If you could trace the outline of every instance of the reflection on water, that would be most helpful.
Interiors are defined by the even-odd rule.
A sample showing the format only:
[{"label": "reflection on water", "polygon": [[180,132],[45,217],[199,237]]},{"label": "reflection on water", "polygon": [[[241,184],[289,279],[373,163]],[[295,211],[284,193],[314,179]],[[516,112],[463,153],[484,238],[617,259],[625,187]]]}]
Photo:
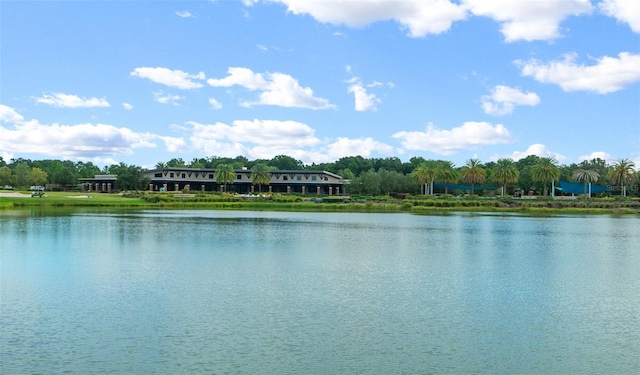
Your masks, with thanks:
[{"label": "reflection on water", "polygon": [[18,211],[0,212],[0,373],[376,373],[637,373],[640,366],[640,239],[639,218],[600,216],[538,217],[472,214],[417,216],[405,214],[292,213],[213,211],[71,211],[56,215]]}]

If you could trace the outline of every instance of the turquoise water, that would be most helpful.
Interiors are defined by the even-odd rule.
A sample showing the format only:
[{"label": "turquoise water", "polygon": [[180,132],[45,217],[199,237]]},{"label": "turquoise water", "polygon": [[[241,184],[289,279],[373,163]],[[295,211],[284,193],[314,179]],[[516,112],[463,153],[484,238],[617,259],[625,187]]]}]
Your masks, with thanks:
[{"label": "turquoise water", "polygon": [[515,215],[462,214],[420,216],[405,214],[311,213],[208,211],[27,211],[0,211],[0,374],[82,374],[95,373],[136,374],[167,373],[263,374],[410,373],[628,374],[640,372],[640,217],[580,216],[531,217]]}]

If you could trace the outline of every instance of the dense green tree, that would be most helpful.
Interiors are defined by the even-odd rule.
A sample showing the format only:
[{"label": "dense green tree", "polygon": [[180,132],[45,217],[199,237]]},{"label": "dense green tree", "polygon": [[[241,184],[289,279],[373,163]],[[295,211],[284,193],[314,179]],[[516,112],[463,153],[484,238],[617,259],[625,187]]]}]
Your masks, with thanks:
[{"label": "dense green tree", "polygon": [[612,182],[613,183],[621,187],[622,192],[622,196],[626,196],[626,186],[628,186],[634,182],[636,177],[635,168],[635,163],[628,159],[624,158],[616,161],[612,166],[609,176]]},{"label": "dense green tree", "polygon": [[356,177],[363,173],[374,168],[372,161],[370,159],[366,159],[361,156],[350,156],[348,157],[343,157],[339,159],[335,162],[335,168],[338,170],[348,169],[352,171]]},{"label": "dense green tree", "polygon": [[381,177],[373,168],[361,174],[358,177],[357,181],[360,186],[360,193],[370,195],[380,195],[382,191],[381,190]]},{"label": "dense green tree", "polygon": [[[552,183],[560,177],[560,170],[557,165],[555,159],[548,157],[540,158],[539,162],[531,167],[531,175],[534,181],[541,182],[543,183],[544,195],[548,195],[547,190],[547,183]],[[556,195],[555,194],[552,186],[552,195]]]},{"label": "dense green tree", "polygon": [[207,161],[202,158],[194,158],[188,165],[189,168],[193,168],[198,169],[205,168],[206,162]]},{"label": "dense green tree", "polygon": [[150,179],[144,176],[144,172],[141,167],[133,165],[126,165],[125,163],[121,162],[122,163],[111,165],[108,169],[109,174],[116,175],[116,183],[117,187],[123,190],[146,190],[150,183]]},{"label": "dense green tree", "polygon": [[48,175],[45,171],[39,168],[36,167],[31,169],[30,173],[28,178],[31,185],[45,185],[47,182]]},{"label": "dense green tree", "polygon": [[251,178],[252,184],[259,186],[259,191],[261,194],[263,185],[269,185],[271,178],[271,170],[269,166],[265,163],[259,163],[254,165],[251,171]]},{"label": "dense green tree", "polygon": [[475,194],[474,193],[474,188],[475,184],[482,184],[485,180],[487,176],[487,171],[483,167],[479,160],[475,158],[472,158],[467,160],[465,164],[461,170],[461,178],[464,183],[471,184],[471,195]]},{"label": "dense green tree", "polygon": [[13,174],[15,175],[15,182],[16,186],[23,188],[29,186],[29,175],[31,169],[27,163],[22,161],[12,165]]},{"label": "dense green tree", "polygon": [[600,176],[596,170],[579,168],[573,171],[572,177],[578,181],[584,181],[584,194],[585,198],[590,196],[587,189],[588,183],[593,183],[597,182]]},{"label": "dense green tree", "polygon": [[501,195],[504,196],[506,192],[506,188],[508,184],[512,184],[518,182],[519,172],[514,161],[510,158],[502,158],[497,160],[494,164],[492,168],[492,179],[502,185]]},{"label": "dense green tree", "polygon": [[216,182],[224,187],[224,190],[226,193],[228,184],[232,184],[235,180],[236,175],[233,166],[229,164],[219,164],[215,172],[215,176]]},{"label": "dense green tree", "polygon": [[186,162],[181,158],[173,158],[164,164],[166,164],[166,167],[181,168],[187,167],[186,166]]},{"label": "dense green tree", "polygon": [[96,175],[101,173],[100,168],[92,163],[93,162],[77,162],[75,166],[77,173],[77,175],[81,178],[92,178]]},{"label": "dense green tree", "polygon": [[7,166],[5,165],[0,167],[0,188],[2,188],[5,186],[13,186],[15,183],[15,177],[12,173],[12,170]]},{"label": "dense green tree", "polygon": [[388,171],[394,171],[402,173],[403,171],[403,164],[401,160],[397,157],[390,157],[386,158],[376,158],[372,160],[374,169],[377,171],[381,169],[384,169]]},{"label": "dense green tree", "polygon": [[304,169],[304,165],[301,160],[297,160],[289,156],[283,155],[278,155],[270,160],[268,164],[273,166],[280,170],[300,170]]}]

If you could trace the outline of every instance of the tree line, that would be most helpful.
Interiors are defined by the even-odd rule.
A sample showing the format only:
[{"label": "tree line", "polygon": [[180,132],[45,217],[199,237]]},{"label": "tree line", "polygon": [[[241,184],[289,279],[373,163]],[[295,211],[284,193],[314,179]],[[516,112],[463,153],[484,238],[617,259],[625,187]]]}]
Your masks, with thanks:
[{"label": "tree line", "polygon": [[[216,168],[216,179],[225,185],[233,183],[233,170],[246,167],[254,172],[253,183],[261,187],[268,184],[271,170],[323,170],[337,174],[350,181],[346,191],[353,194],[384,195],[398,192],[416,194],[453,193],[446,188],[452,184],[463,184],[470,187],[470,194],[479,193],[482,186],[497,186],[501,195],[512,195],[515,191],[532,192],[542,195],[550,194],[552,182],[560,179],[584,183],[585,191],[589,183],[615,187],[615,194],[638,196],[640,188],[640,177],[634,163],[628,159],[620,159],[611,164],[599,158],[563,166],[553,159],[531,155],[516,161],[506,158],[484,163],[474,158],[468,160],[460,167],[447,160],[428,160],[421,157],[413,157],[406,163],[396,157],[378,158],[365,158],[361,156],[343,157],[333,162],[305,164],[301,161],[286,155],[279,155],[269,159],[250,160],[242,155],[234,158],[213,156],[193,159],[189,161],[177,158],[155,164],[156,168],[178,167],[191,168]],[[12,159],[8,163],[0,157],[0,187],[11,186],[22,188],[34,185],[56,184],[62,186],[76,186],[80,178],[91,178],[98,174],[117,175],[118,188],[126,190],[144,190],[150,181],[144,177],[144,169],[138,166],[121,163],[100,168],[91,162],[80,162],[53,160]]]}]

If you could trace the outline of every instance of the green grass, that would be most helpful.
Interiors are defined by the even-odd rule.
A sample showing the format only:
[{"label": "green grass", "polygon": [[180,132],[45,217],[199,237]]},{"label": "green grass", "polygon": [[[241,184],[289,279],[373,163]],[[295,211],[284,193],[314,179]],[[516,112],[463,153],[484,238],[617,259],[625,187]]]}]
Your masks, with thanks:
[{"label": "green grass", "polygon": [[[426,214],[432,212],[512,212],[539,214],[640,214],[640,200],[634,200],[523,200],[501,199],[469,199],[441,198],[396,200],[388,197],[367,197],[370,199],[354,199],[344,203],[343,198],[325,197],[322,203],[315,203],[313,196],[308,197],[292,195],[275,195],[270,199],[248,199],[216,193],[212,194],[195,193],[193,197],[178,197],[170,193],[131,192],[124,194],[83,193],[71,192],[47,192],[43,198],[0,197],[0,209],[8,209],[25,207],[94,207],[139,208],[204,209],[235,210],[320,212],[407,212],[419,214]],[[75,198],[89,195],[91,198]]]},{"label": "green grass", "polygon": [[[126,198],[116,194],[92,194],[69,192],[46,192],[44,197],[40,198],[34,197],[27,197],[23,198],[13,197],[0,197],[0,207],[5,208],[28,207],[66,206],[81,207],[92,207],[113,206],[117,207],[128,206],[143,206],[149,204],[145,200],[138,198]],[[86,196],[88,195],[92,198],[74,198],[74,197]],[[24,194],[31,194],[28,192],[21,192]]]}]

